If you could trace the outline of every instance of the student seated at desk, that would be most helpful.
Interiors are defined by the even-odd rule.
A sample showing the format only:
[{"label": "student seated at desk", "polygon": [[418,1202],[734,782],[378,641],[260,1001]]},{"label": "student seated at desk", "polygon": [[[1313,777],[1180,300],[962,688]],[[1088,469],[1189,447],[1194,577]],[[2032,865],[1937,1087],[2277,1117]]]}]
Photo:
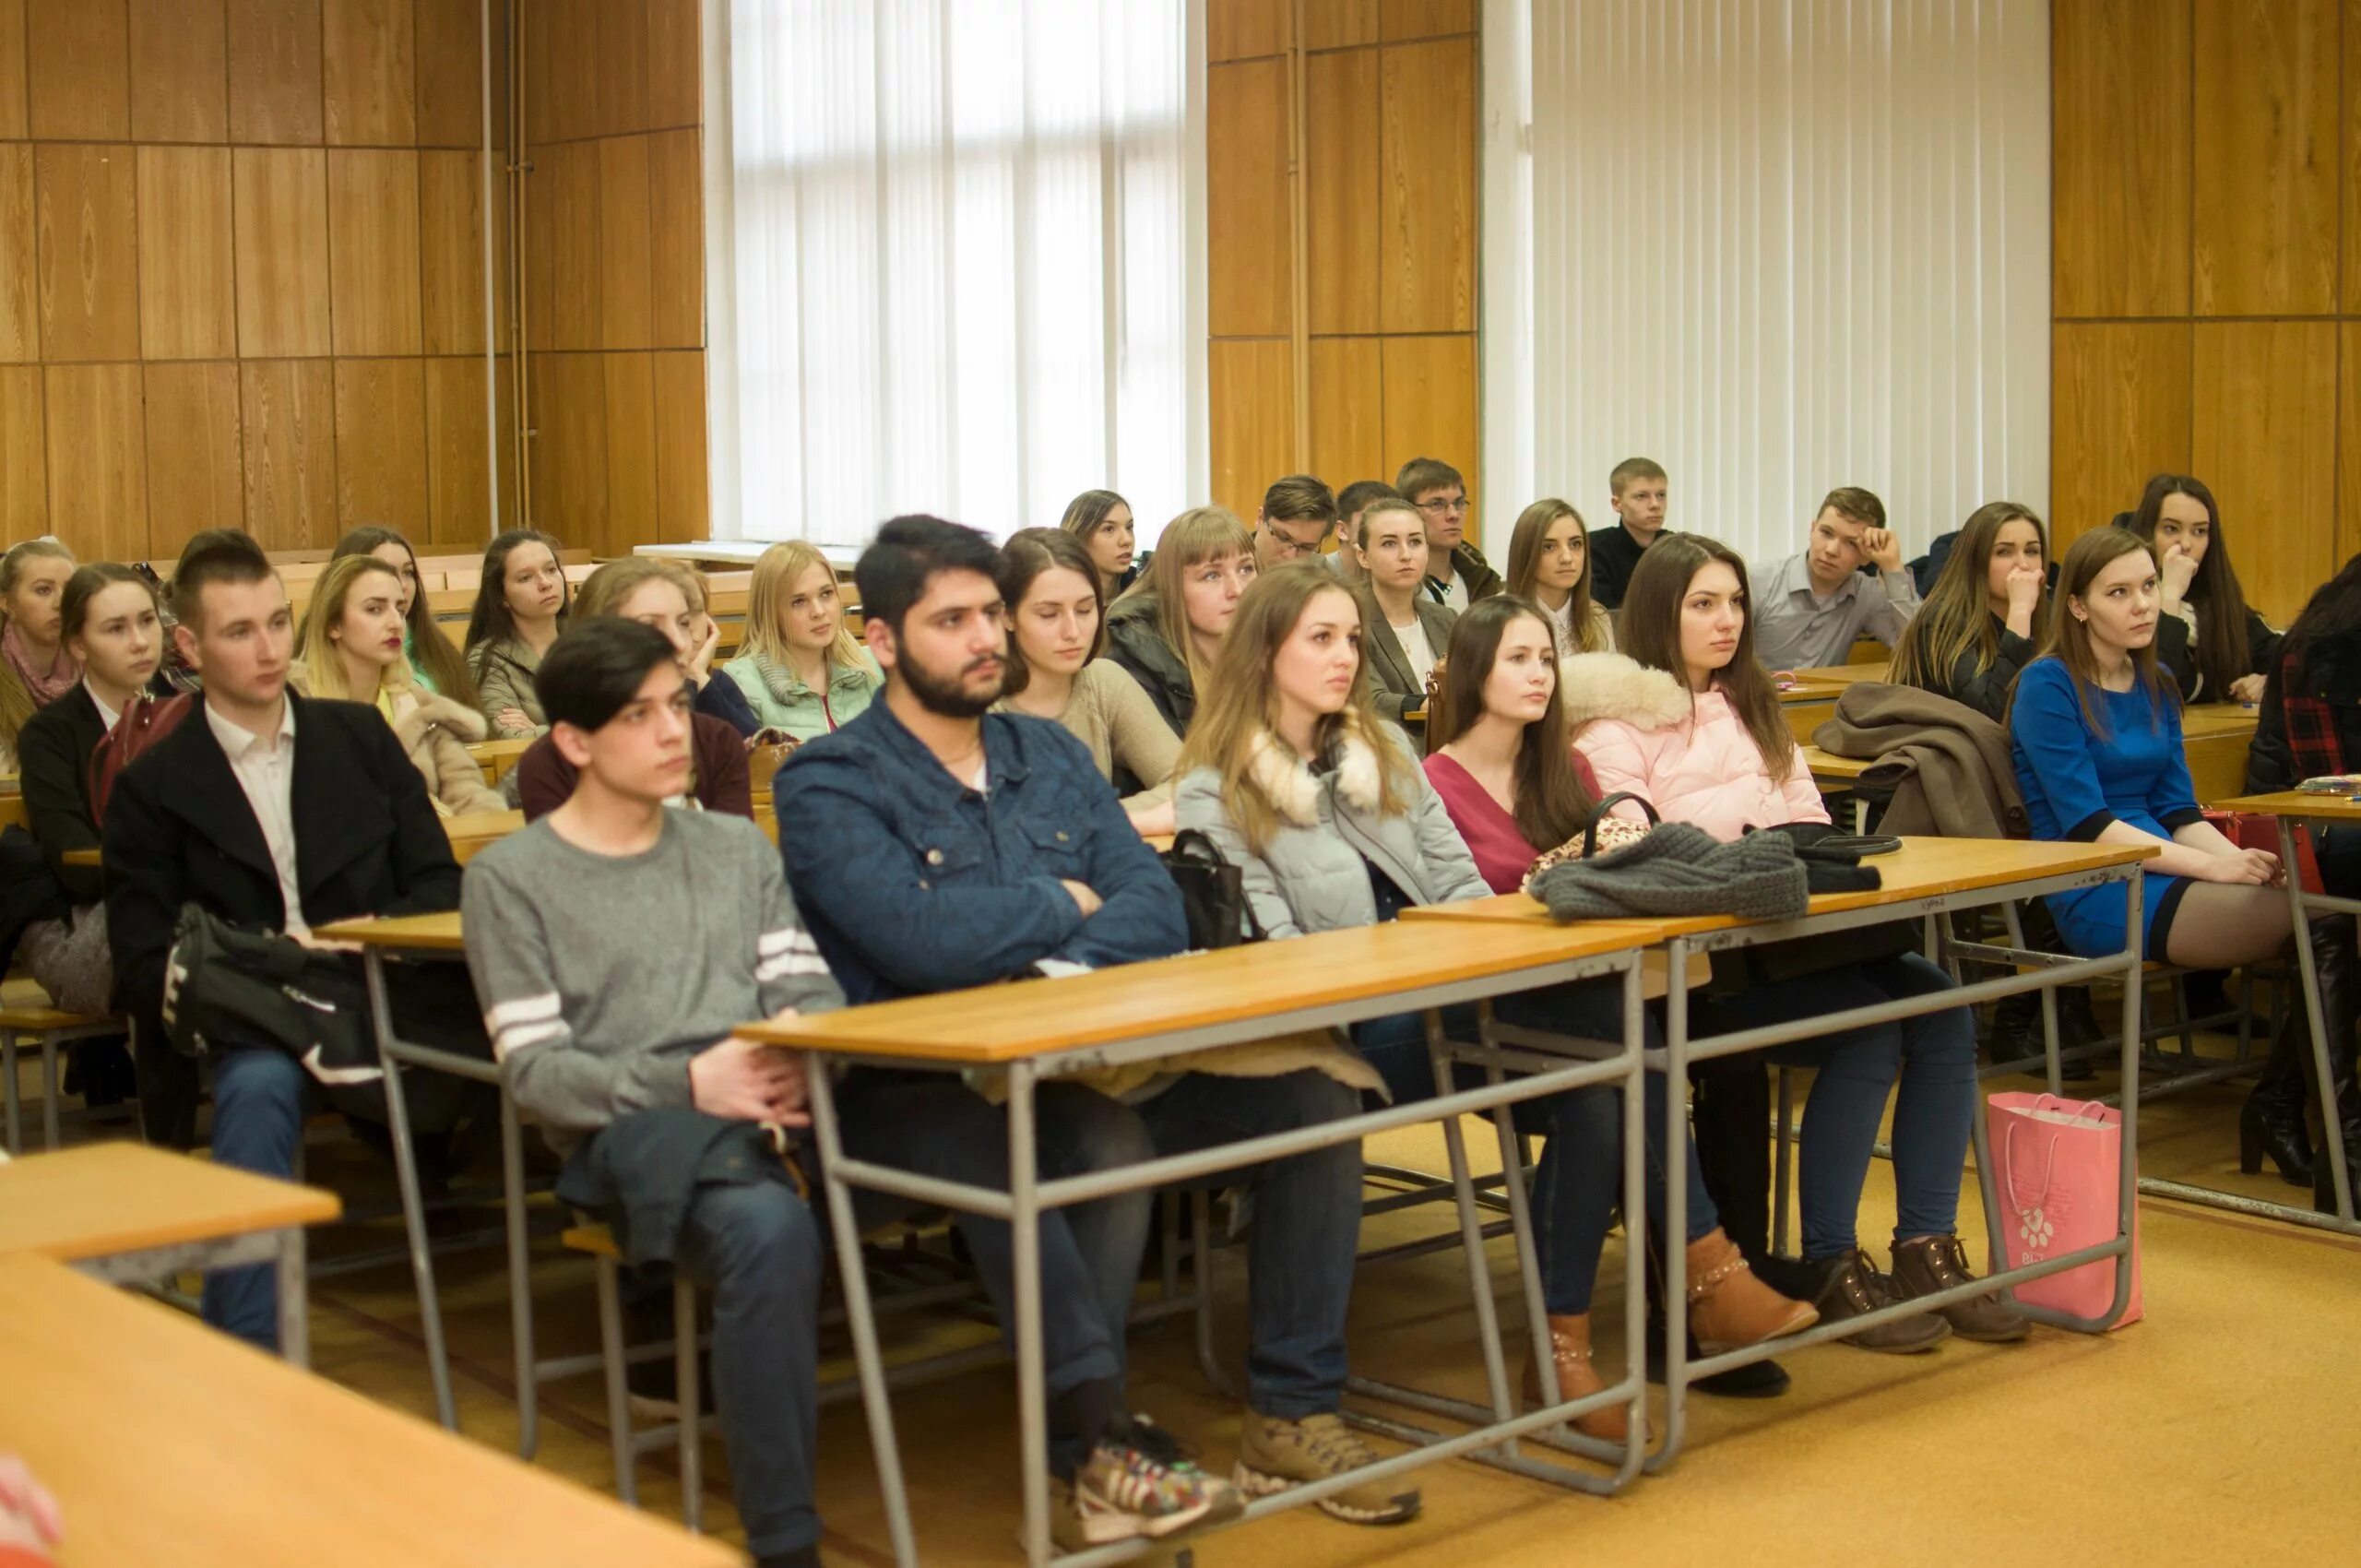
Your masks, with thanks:
[{"label": "student seated at desk", "polygon": [[18,771],[21,731],[38,711],[74,689],[81,674],[63,639],[60,612],[64,589],[77,564],[71,551],[54,538],[42,537],[16,543],[0,555],[0,771]]},{"label": "student seated at desk", "polygon": [[1383,498],[1399,498],[1399,493],[1383,481],[1365,480],[1349,482],[1337,495],[1338,518],[1335,549],[1322,559],[1348,586],[1358,586],[1367,576],[1358,559],[1358,545],[1361,516],[1372,503]]},{"label": "student seated at desk", "polygon": [[1227,631],[1240,594],[1258,571],[1254,539],[1239,519],[1224,508],[1209,506],[1186,511],[1169,522],[1135,583],[1110,605],[1108,615],[1108,658],[1139,683],[1176,737],[1184,736],[1196,709],[1202,680]]},{"label": "student seated at desk", "polygon": [[484,740],[488,723],[480,712],[416,684],[405,650],[398,572],[370,553],[334,560],[317,581],[296,638],[294,684],[308,696],[363,703],[382,713],[441,814],[445,816],[506,810],[504,800],[483,782],[481,770],[466,745]]},{"label": "student seated at desk", "polygon": [[1538,605],[1550,615],[1560,656],[1587,651],[1612,651],[1616,645],[1610,617],[1593,598],[1593,558],[1585,525],[1578,511],[1562,499],[1546,498],[1529,505],[1519,516],[1511,535],[1506,592]]},{"label": "student seated at desk", "polygon": [[400,589],[399,610],[404,624],[404,653],[416,686],[474,708],[479,698],[465,659],[439,627],[427,595],[421,591],[415,552],[404,535],[390,528],[368,524],[349,531],[334,547],[331,561],[356,555],[373,556],[396,570]]},{"label": "student seated at desk", "polygon": [[[584,583],[572,617],[575,624],[604,617],[635,622],[658,631],[670,643],[695,697],[692,719],[692,772],[676,803],[752,818],[753,808],[746,739],[730,720],[707,710],[703,693],[730,683],[715,678],[700,693],[693,671],[696,618],[676,565],[645,557],[628,557],[601,564]],[[516,769],[519,804],[528,822],[553,810],[572,793],[576,770],[566,753],[545,733],[520,756]]]},{"label": "student seated at desk", "polygon": [[[1919,606],[1915,583],[1903,563],[1900,542],[1888,529],[1884,505],[1874,493],[1855,486],[1831,491],[1809,527],[1807,550],[1768,565],[1759,575],[1750,617],[1761,659],[1774,671],[1845,664],[1854,643],[1866,635],[1893,647]],[[1875,564],[1879,575],[1872,579],[1859,572],[1863,564]]]},{"label": "student seated at desk", "polygon": [[[1578,741],[1605,794],[1629,790],[1650,802],[1665,821],[1687,821],[1726,841],[1750,829],[1829,820],[1782,714],[1768,673],[1755,657],[1744,562],[1726,546],[1692,534],[1668,534],[1653,545],[1633,574],[1619,632],[1631,659],[1589,654],[1569,662],[1566,677]],[[1889,1024],[1861,1027],[1771,1050],[1770,1061],[1816,1066],[1800,1158],[1803,1261],[1754,1259],[1771,1285],[1816,1305],[1824,1320],[1843,1320],[1972,1278],[1956,1229],[1957,1199],[1976,1101],[1975,1030],[1969,1010],[1958,1006]],[[1941,969],[1913,952],[1774,979],[1764,976],[1726,998],[1702,999],[1692,1010],[1700,1037],[1941,992],[1953,984]],[[2023,1338],[2027,1322],[1995,1294],[1866,1330],[1847,1342],[1887,1352],[1926,1349],[1951,1332],[1985,1341]],[[1899,1070],[1892,1141],[1897,1208],[1891,1276],[1877,1270],[1856,1239],[1856,1216],[1886,1099]],[[1725,1159],[1759,1163],[1763,1117],[1724,1133],[1740,1142],[1736,1154],[1700,1151],[1710,1170]],[[1617,812],[1640,819],[1629,802]]]},{"label": "student seated at desk", "polygon": [[1136,558],[1136,526],[1132,509],[1122,496],[1107,489],[1083,491],[1069,503],[1059,524],[1060,530],[1074,537],[1090,555],[1105,600],[1110,602],[1134,583],[1145,563]]},{"label": "student seated at desk", "polygon": [[[208,529],[191,539],[172,577],[177,641],[205,683],[199,709],[121,772],[105,813],[106,909],[120,1004],[147,1030],[160,1015],[175,922],[187,904],[250,930],[271,930],[314,947],[312,927],[345,920],[449,910],[459,904],[460,873],[424,784],[377,711],[356,704],[303,697],[288,689],[293,624],[283,585],[255,540],[236,529]],[[217,1163],[287,1178],[318,1087],[302,1063],[279,1049],[214,1040],[212,1153]],[[462,986],[448,989],[427,968],[392,988],[393,1020],[405,1038],[481,1051],[481,1023]],[[204,1283],[205,1321],[266,1348],[277,1343],[277,1287],[271,1265],[212,1272]]]},{"label": "student seated at desk", "polygon": [[713,664],[720,644],[720,626],[710,612],[713,592],[704,573],[688,564],[667,558],[652,558],[658,570],[672,579],[683,594],[689,614],[686,641],[691,652],[682,670],[694,693],[695,711],[724,719],[751,742],[764,727],[740,687],[732,681],[718,678]]},{"label": "student seated at desk", "polygon": [[464,882],[467,956],[495,1051],[507,1066],[516,1101],[568,1158],[560,1195],[628,1223],[635,1260],[673,1262],[714,1292],[713,1380],[739,1514],[760,1568],[817,1568],[820,1526],[812,1493],[816,1435],[816,1320],[825,1256],[820,1232],[768,1131],[808,1125],[802,1056],[734,1039],[744,1020],[841,1007],[843,997],[800,919],[777,858],[753,824],[732,816],[663,809],[687,785],[694,699],[671,639],[629,620],[584,618],[553,646],[536,674],[537,694],[577,783],[557,809],[481,852]]},{"label": "student seated at desk", "polygon": [[1335,530],[1338,516],[1336,496],[1324,481],[1311,474],[1284,475],[1268,486],[1257,516],[1254,531],[1258,570],[1267,572],[1297,560],[1321,560]]},{"label": "student seated at desk", "polygon": [[1078,538],[1061,529],[1033,529],[1013,534],[1003,550],[1000,584],[1011,627],[1003,695],[992,711],[1022,714],[1060,723],[1084,742],[1098,770],[1123,796],[1123,808],[1144,837],[1172,833],[1171,781],[1180,747],[1140,685],[1101,655],[1104,646],[1103,603],[1092,561]]},{"label": "student seated at desk", "polygon": [[1897,644],[1888,678],[1895,684],[1913,686],[1964,704],[1998,722],[2005,716],[2011,690],[2020,671],[2035,659],[2046,603],[2046,538],[2040,518],[2015,502],[1995,502],[1977,508],[1968,518],[1929,594]]},{"label": "student seated at desk", "polygon": [[[1405,735],[1382,720],[1370,701],[1359,609],[1331,574],[1305,564],[1264,575],[1249,590],[1214,672],[1214,694],[1184,748],[1178,825],[1207,833],[1242,876],[1256,918],[1274,940],[1391,921],[1405,907],[1480,897],[1493,891]],[[1619,1095],[1601,1088],[1570,1090],[1514,1108],[1519,1130],[1545,1140],[1534,1201],[1557,1387],[1569,1399],[1606,1386],[1591,1364],[1590,1295],[1619,1187]],[[1691,1192],[1691,1318],[1701,1341],[1716,1352],[1810,1325],[1818,1314],[1763,1288],[1720,1229],[1691,1158],[1684,1170]],[[1502,1021],[1595,1040],[1621,1037],[1621,984],[1609,980],[1500,998]],[[1432,1098],[1436,1092],[1422,1014],[1406,1013],[1354,1026],[1354,1041],[1398,1104]],[[1457,647],[1486,670],[1502,622],[1531,629],[1526,657],[1555,675],[1549,626],[1528,603],[1498,596],[1479,601],[1463,620],[1483,617]],[[1627,1435],[1627,1412],[1619,1406],[1579,1418],[1582,1431],[1617,1442]],[[1482,793],[1459,763],[1438,756],[1428,767]],[[1528,1406],[1543,1404],[1536,1358],[1528,1360],[1523,1387]],[[1476,1010],[1461,1006],[1445,1015],[1454,1033],[1473,1034]],[[1650,1158],[1651,1206],[1661,1209],[1665,1161]],[[1560,773],[1566,769],[1563,726],[1552,725]],[[1382,540],[1393,516],[1372,513],[1367,519]],[[1484,1081],[1480,1069],[1460,1066],[1464,1085]],[[1387,556],[1381,546],[1371,570],[1382,575]]]},{"label": "student seated at desk", "polygon": [[2200,480],[2184,475],[2158,474],[2150,479],[2129,527],[2147,548],[2158,569],[2160,607],[2153,650],[2159,663],[2174,679],[2183,703],[2259,702],[2280,637],[2246,601],[2213,493]]},{"label": "student seated at desk", "polygon": [[[790,879],[823,952],[854,1004],[1174,956],[1189,940],[1179,893],[1081,744],[1056,724],[990,710],[1003,684],[1005,639],[998,552],[981,533],[928,517],[886,523],[856,567],[870,647],[888,675],[884,698],[848,726],[798,749],[780,768],[776,786]],[[1345,1143],[1216,1177],[1253,1189],[1248,1406],[1236,1479],[1248,1491],[1270,1493],[1369,1463],[1370,1452],[1337,1416],[1346,1373],[1345,1327],[1359,1227],[1360,1149]],[[1151,1207],[1149,1194],[1133,1194],[1043,1216],[1041,1236],[1056,1473],[1074,1479],[1056,1515],[1063,1539],[1157,1533],[1239,1508],[1234,1491],[1169,1459],[1169,1439],[1151,1426],[1116,1421],[1127,1317]],[[1280,1133],[1352,1114],[1357,1094],[1325,1069],[1361,1073],[1346,1052],[1309,1046],[1285,1048],[1311,1064],[1250,1081],[1191,1072],[1148,1081],[1121,1102],[1071,1081],[1045,1086],[1038,1096],[1044,1179]],[[1005,1115],[956,1079],[941,1075],[854,1071],[840,1090],[857,1158],[994,1187],[1007,1178]],[[1417,1514],[1416,1489],[1388,1480],[1324,1497],[1321,1508],[1355,1523],[1393,1524]],[[1010,1289],[1006,1226],[961,1221],[1005,1321]],[[1135,1479],[1157,1473],[1172,1488],[1147,1494]]]},{"label": "student seated at desk", "polygon": [[1502,578],[1465,534],[1471,510],[1463,476],[1449,462],[1420,456],[1401,466],[1394,487],[1425,519],[1430,557],[1424,593],[1456,612],[1502,590]]},{"label": "student seated at desk", "polygon": [[1429,680],[1448,646],[1456,611],[1423,592],[1431,557],[1425,518],[1406,501],[1379,499],[1363,511],[1356,540],[1363,580],[1353,592],[1360,620],[1360,645],[1365,648],[1371,706],[1380,718],[1404,727],[1415,742],[1423,738],[1424,723],[1405,719],[1405,712],[1425,708]]},{"label": "student seated at desk", "polygon": [[510,529],[497,536],[486,549],[477,595],[465,636],[466,663],[477,688],[479,704],[500,738],[532,738],[547,730],[532,689],[532,677],[540,659],[564,628],[572,595],[553,537],[534,529]]},{"label": "student seated at desk", "polygon": [[1638,456],[1619,462],[1609,475],[1610,505],[1618,523],[1596,531],[1587,540],[1593,560],[1593,594],[1600,607],[1611,611],[1620,609],[1631,573],[1646,550],[1667,529],[1668,481],[1666,470],[1653,459]]},{"label": "student seated at desk", "polygon": [[722,676],[743,696],[759,726],[780,731],[798,742],[831,731],[867,708],[882,681],[877,668],[847,626],[836,570],[815,547],[799,540],[773,544],[753,566],[749,591],[745,645],[740,655],[723,665]]}]

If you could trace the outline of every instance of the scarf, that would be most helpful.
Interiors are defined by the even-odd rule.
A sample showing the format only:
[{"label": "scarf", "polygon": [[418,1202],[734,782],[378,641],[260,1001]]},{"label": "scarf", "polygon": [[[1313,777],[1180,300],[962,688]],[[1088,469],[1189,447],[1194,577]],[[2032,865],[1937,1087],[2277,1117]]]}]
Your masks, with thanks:
[{"label": "scarf", "polygon": [[47,672],[37,672],[30,665],[29,652],[13,620],[0,636],[0,650],[30,693],[36,707],[45,707],[65,694],[81,679],[81,668],[61,644]]}]

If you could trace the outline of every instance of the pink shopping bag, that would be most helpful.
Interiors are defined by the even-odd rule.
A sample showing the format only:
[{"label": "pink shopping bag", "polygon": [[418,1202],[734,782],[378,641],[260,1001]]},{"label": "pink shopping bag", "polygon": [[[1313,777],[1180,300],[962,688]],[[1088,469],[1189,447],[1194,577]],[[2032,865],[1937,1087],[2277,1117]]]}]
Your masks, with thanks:
[{"label": "pink shopping bag", "polygon": [[[2111,1240],[2118,1234],[2122,1126],[2120,1111],[2096,1101],[2078,1102],[2048,1095],[2005,1092],[1987,1097],[1987,1129],[2008,1266],[2011,1268],[2059,1256]],[[2015,1287],[2018,1301],[2085,1317],[2101,1316],[2114,1301],[2115,1263],[2105,1259]],[[2137,1209],[2134,1206],[2130,1302],[2117,1326],[2137,1322],[2142,1314]]]}]

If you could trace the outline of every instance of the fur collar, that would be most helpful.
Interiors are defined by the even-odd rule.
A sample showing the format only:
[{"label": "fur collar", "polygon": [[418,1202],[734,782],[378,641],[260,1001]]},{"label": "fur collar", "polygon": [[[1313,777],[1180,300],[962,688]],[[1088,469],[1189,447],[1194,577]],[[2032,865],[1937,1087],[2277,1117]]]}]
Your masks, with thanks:
[{"label": "fur collar", "polygon": [[[1321,787],[1309,763],[1299,757],[1272,732],[1264,729],[1252,742],[1247,776],[1282,818],[1297,827],[1316,826]],[[1336,790],[1344,801],[1357,811],[1370,812],[1376,810],[1382,795],[1382,765],[1374,742],[1350,719],[1336,742]]]},{"label": "fur collar", "polygon": [[1576,731],[1596,719],[1619,719],[1647,731],[1686,721],[1693,711],[1691,696],[1671,673],[1643,666],[1625,654],[1611,652],[1587,652],[1560,659],[1560,688],[1570,727]]},{"label": "fur collar", "polygon": [[437,729],[447,731],[465,744],[481,741],[489,732],[488,721],[481,712],[414,683],[399,689],[396,700],[397,717],[393,727],[405,750],[414,750]]}]

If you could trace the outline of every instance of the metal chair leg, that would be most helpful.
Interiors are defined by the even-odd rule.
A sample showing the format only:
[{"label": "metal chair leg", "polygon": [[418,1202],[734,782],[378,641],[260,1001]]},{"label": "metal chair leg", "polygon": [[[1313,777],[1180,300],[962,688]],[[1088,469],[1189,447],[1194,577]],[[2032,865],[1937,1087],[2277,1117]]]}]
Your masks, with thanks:
[{"label": "metal chair leg", "polygon": [[1793,1142],[1793,1076],[1791,1069],[1783,1065],[1776,1068],[1776,1124],[1774,1145],[1774,1217],[1771,1247],[1774,1253],[1786,1254],[1790,1219],[1790,1194],[1794,1165]]},{"label": "metal chair leg", "polygon": [[0,1029],[0,1081],[4,1079],[6,1150],[11,1157],[22,1154],[20,1090],[17,1032],[12,1029]]},{"label": "metal chair leg", "polygon": [[58,1035],[54,1030],[43,1032],[42,1036],[43,1107],[42,1111],[44,1149],[53,1152],[60,1146],[60,1078],[57,1061]]},{"label": "metal chair leg", "polygon": [[619,1289],[619,1266],[613,1260],[601,1256],[597,1261],[596,1277],[601,1348],[617,1495],[626,1504],[637,1508],[632,1426]]},{"label": "metal chair leg", "polygon": [[674,1281],[674,1321],[677,1394],[680,1411],[677,1423],[682,1515],[686,1528],[701,1534],[702,1506],[701,1387],[698,1372],[698,1325],[695,1285],[677,1270]]}]

